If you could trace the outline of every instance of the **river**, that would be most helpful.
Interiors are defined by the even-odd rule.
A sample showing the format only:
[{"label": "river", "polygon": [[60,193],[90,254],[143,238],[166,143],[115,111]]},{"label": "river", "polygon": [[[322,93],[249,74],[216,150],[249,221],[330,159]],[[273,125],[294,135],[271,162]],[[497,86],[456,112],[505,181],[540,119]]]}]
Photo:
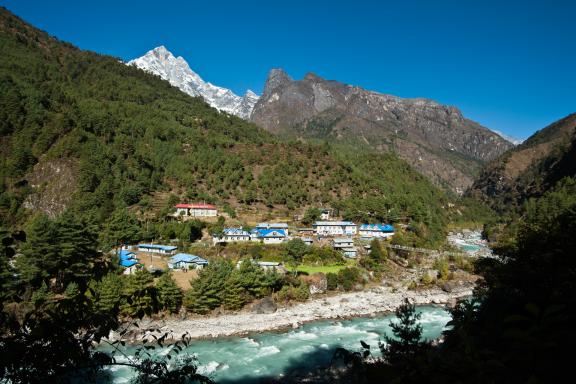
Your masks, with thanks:
[{"label": "river", "polygon": [[[257,383],[263,378],[277,377],[291,372],[304,373],[320,366],[327,366],[335,349],[340,346],[351,350],[360,350],[360,339],[372,346],[372,351],[377,351],[378,341],[385,335],[391,334],[389,323],[394,317],[393,315],[378,316],[335,321],[321,321],[305,324],[297,329],[281,332],[267,332],[241,337],[230,337],[193,341],[186,352],[197,356],[200,372],[209,376],[219,383]],[[416,310],[422,314],[420,323],[423,327],[425,339],[433,339],[439,337],[450,319],[449,313],[439,306],[422,306]],[[123,367],[114,367],[108,370],[113,383],[128,383],[132,375],[131,369]],[[129,348],[127,354],[134,353],[134,348]],[[118,361],[123,361],[124,356],[117,356]],[[166,348],[158,353],[167,353]]]}]

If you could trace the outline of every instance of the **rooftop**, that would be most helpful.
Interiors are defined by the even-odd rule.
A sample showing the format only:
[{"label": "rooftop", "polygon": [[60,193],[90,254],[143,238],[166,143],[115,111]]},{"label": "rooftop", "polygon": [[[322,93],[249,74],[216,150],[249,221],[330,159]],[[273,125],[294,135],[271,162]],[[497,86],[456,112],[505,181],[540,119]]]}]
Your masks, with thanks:
[{"label": "rooftop", "polygon": [[315,226],[356,226],[356,224],[352,222],[348,221],[317,221],[312,225]]},{"label": "rooftop", "polygon": [[223,230],[223,234],[229,236],[249,236],[250,234],[241,227],[237,228],[226,228]]},{"label": "rooftop", "polygon": [[177,246],[171,246],[155,244],[140,244],[139,243],[138,248],[140,248],[159,249],[167,251],[172,251],[177,249]]},{"label": "rooftop", "polygon": [[128,268],[133,266],[137,264],[139,263],[136,260],[132,259],[128,259],[124,260],[122,259],[119,264],[124,267]]},{"label": "rooftop", "polygon": [[171,264],[175,264],[179,262],[193,263],[198,264],[208,264],[208,261],[198,256],[184,253],[179,253],[170,258],[170,262]]},{"label": "rooftop", "polygon": [[179,204],[175,205],[175,208],[194,209],[216,209],[216,206],[211,204],[201,203],[193,203],[191,204]]},{"label": "rooftop", "polygon": [[353,239],[349,238],[337,238],[332,241],[335,243],[352,243],[353,241]]},{"label": "rooftop", "polygon": [[359,229],[362,230],[367,231],[365,230],[372,231],[393,232],[394,232],[394,228],[392,225],[386,224],[362,224]]},{"label": "rooftop", "polygon": [[256,226],[256,228],[267,228],[265,229],[273,228],[286,229],[288,228],[288,224],[286,223],[258,223]]}]

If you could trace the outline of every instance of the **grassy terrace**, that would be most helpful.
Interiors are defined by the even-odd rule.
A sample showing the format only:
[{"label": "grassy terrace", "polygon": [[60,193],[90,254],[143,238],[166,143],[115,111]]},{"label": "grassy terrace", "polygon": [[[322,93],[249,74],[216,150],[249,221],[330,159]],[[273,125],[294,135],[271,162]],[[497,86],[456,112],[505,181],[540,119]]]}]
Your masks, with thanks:
[{"label": "grassy terrace", "polygon": [[[355,261],[350,260],[345,264],[339,264],[322,266],[310,265],[300,265],[296,268],[298,272],[303,272],[309,274],[320,272],[325,273],[338,273],[338,271],[349,266],[356,265]],[[287,267],[288,271],[293,271],[293,268]]]}]

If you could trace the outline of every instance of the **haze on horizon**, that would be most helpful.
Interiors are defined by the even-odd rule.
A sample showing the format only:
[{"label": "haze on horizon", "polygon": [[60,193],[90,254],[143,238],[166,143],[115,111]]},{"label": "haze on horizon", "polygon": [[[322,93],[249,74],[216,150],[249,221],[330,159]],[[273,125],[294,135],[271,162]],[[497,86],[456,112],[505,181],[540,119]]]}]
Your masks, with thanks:
[{"label": "haze on horizon", "polygon": [[120,4],[107,0],[97,2],[0,0],[0,4],[54,36],[86,49],[128,60],[138,57],[157,46],[164,45],[177,56],[183,56],[194,71],[208,81],[243,95],[247,88],[261,93],[267,73],[272,67],[282,67],[296,80],[308,72],[375,91],[405,97],[425,97],[460,108],[465,116],[492,129],[517,138],[525,138],[550,123],[576,110],[576,76],[572,67],[576,57],[576,25],[572,19],[576,11],[576,4],[565,1],[507,1],[505,5],[495,1],[469,2],[445,1],[440,4],[417,0],[404,5],[393,2],[372,3],[368,1],[345,2],[327,5],[298,1],[282,4],[253,1],[242,3],[223,1],[218,4],[178,2],[125,1]]}]

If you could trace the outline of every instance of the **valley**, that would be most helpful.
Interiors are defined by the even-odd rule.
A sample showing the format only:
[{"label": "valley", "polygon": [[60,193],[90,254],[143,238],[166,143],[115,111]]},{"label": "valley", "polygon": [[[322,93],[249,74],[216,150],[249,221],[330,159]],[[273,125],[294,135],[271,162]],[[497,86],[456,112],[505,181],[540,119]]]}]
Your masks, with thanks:
[{"label": "valley", "polygon": [[[203,79],[185,59],[160,45],[141,56],[123,59],[80,48],[43,31],[2,7],[0,11],[0,351],[0,383],[76,382],[180,382],[367,383],[485,383],[558,382],[570,365],[564,349],[574,341],[573,325],[576,222],[576,113],[568,114],[519,143],[468,118],[459,108],[422,97],[405,98],[322,77],[310,71],[295,80],[271,59],[285,48],[279,43],[257,57],[270,68],[261,96],[244,86],[236,92]],[[290,62],[290,73],[305,73],[308,62]],[[238,61],[237,78],[256,71]],[[230,72],[230,62],[214,63]],[[177,38],[161,34],[171,45]],[[138,48],[158,40],[139,41]]]}]

